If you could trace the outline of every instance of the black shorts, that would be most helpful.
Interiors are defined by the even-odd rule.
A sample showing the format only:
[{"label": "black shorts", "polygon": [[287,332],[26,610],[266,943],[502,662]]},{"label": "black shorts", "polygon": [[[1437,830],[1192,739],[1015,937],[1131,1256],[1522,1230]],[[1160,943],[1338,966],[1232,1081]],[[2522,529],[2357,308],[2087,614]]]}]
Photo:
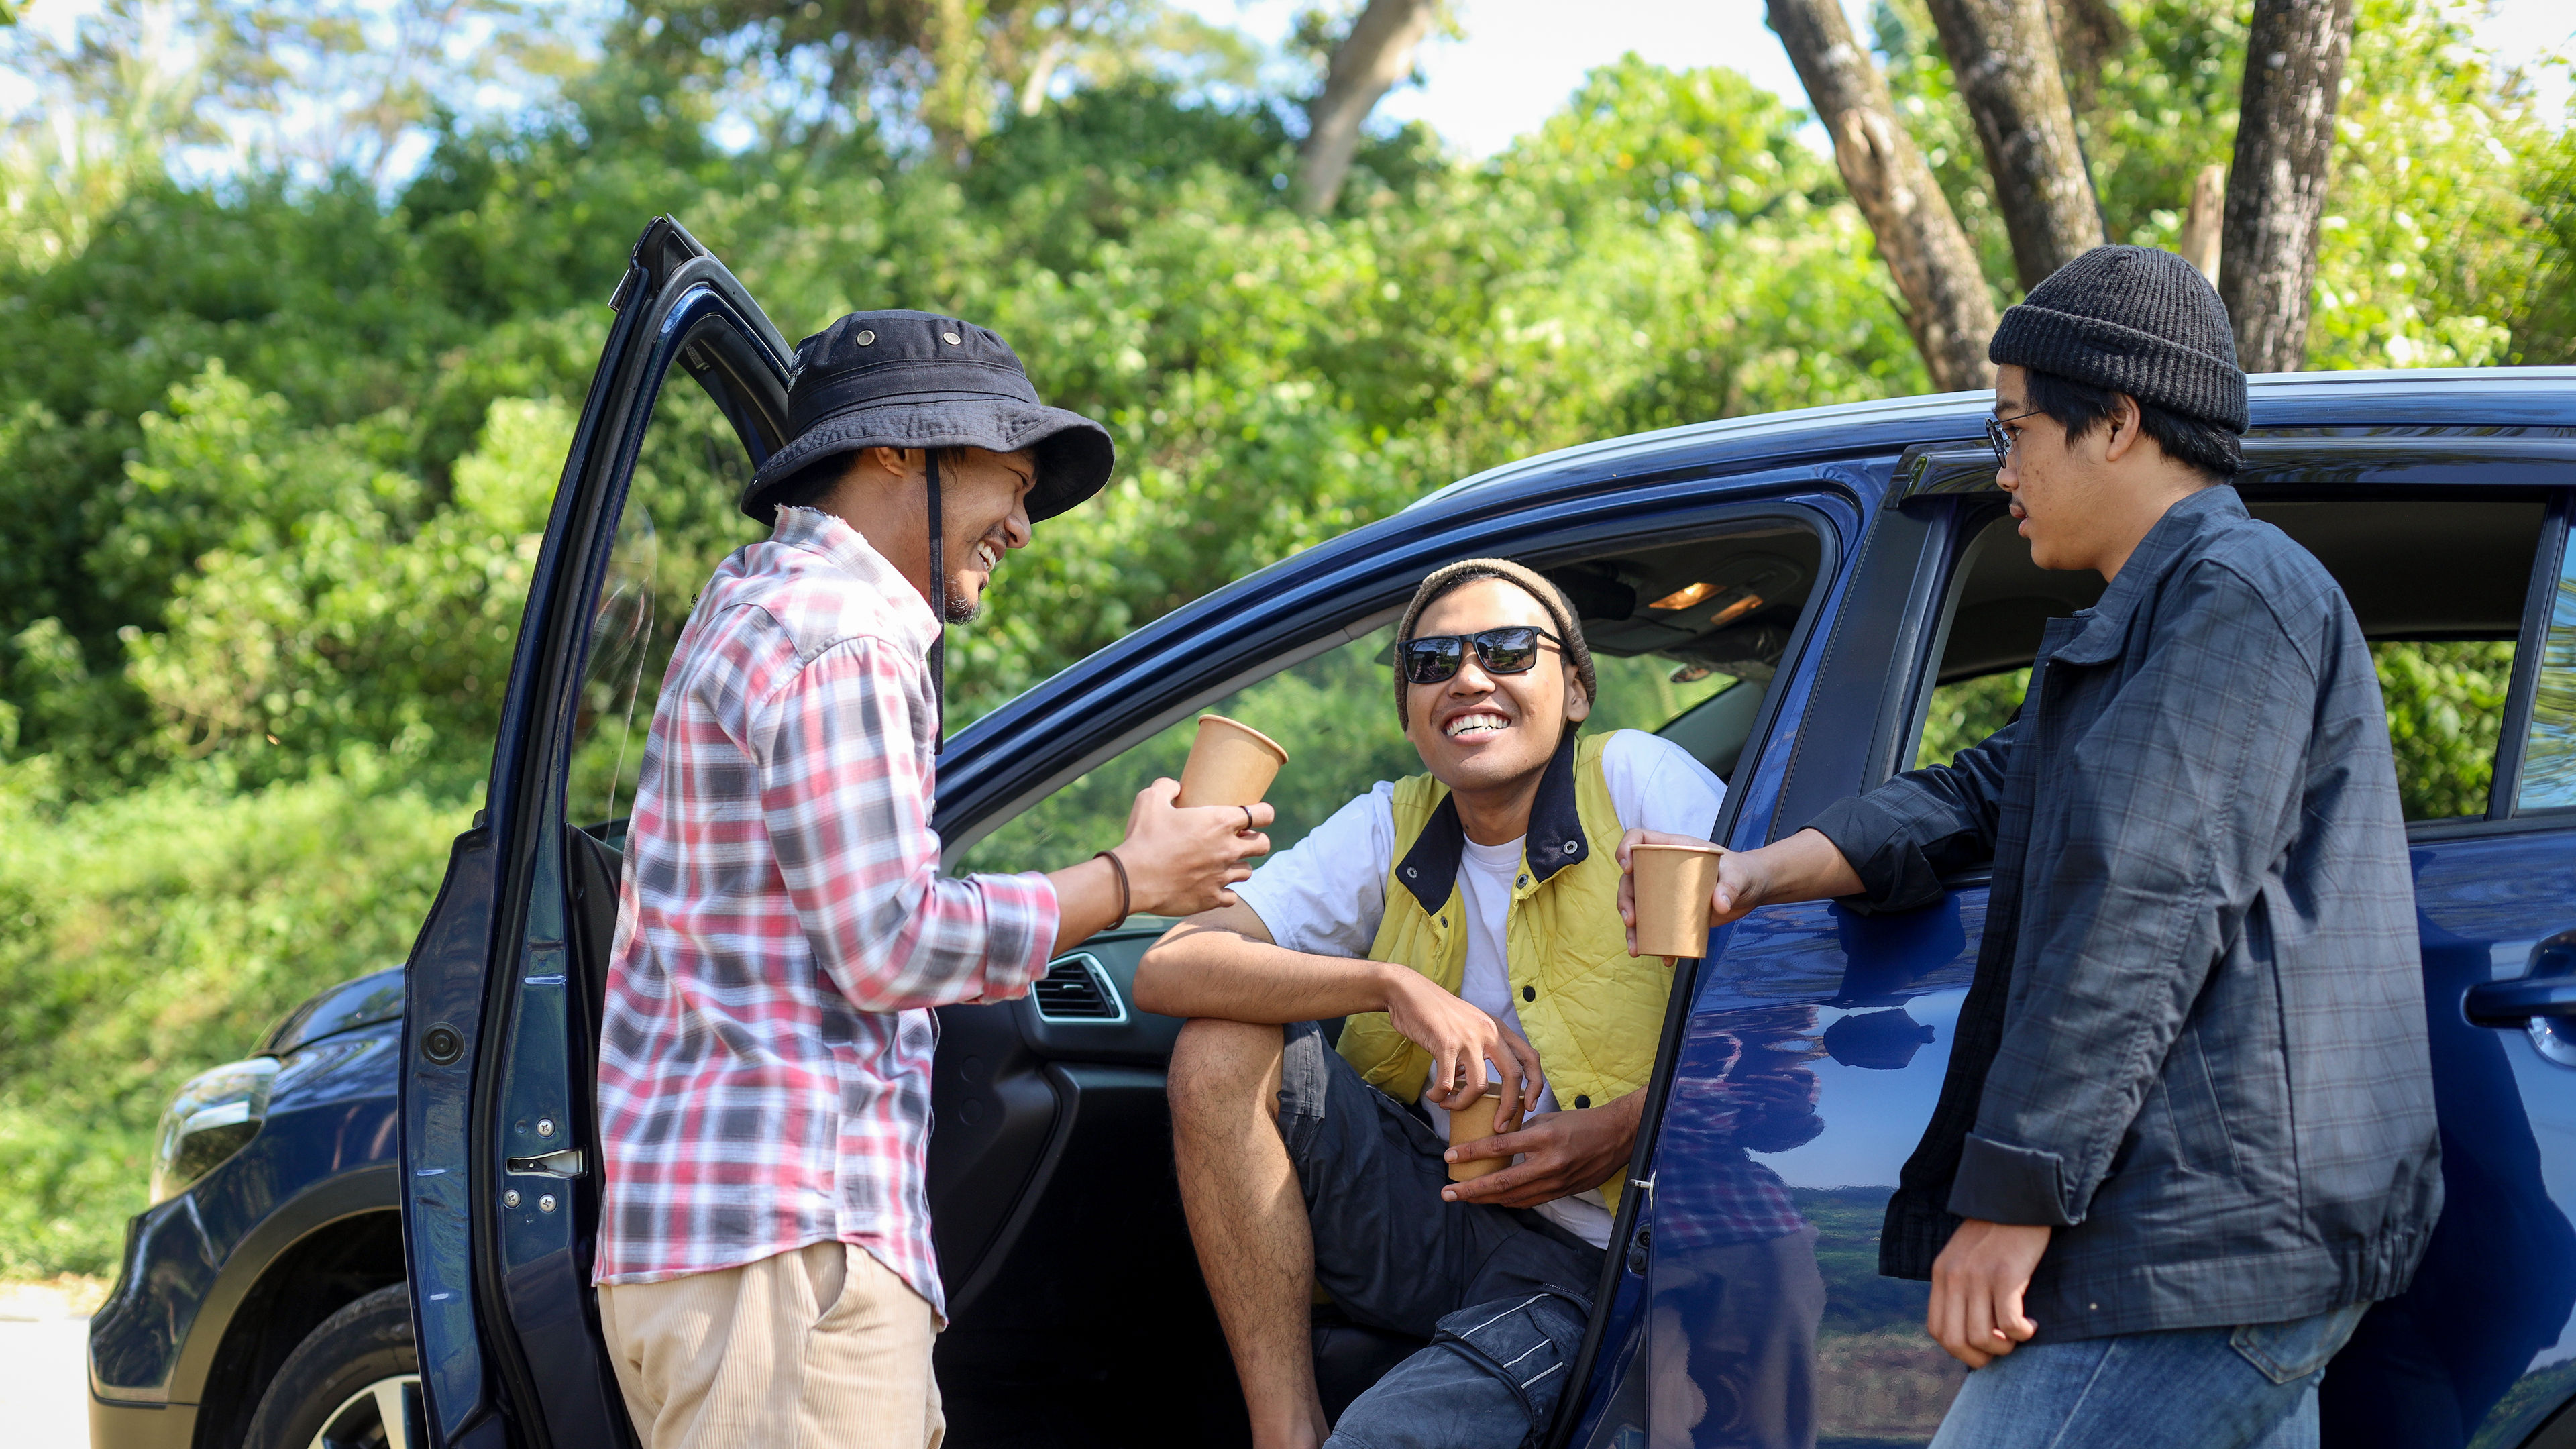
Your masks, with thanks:
[{"label": "black shorts", "polygon": [[1578,1353],[1604,1254],[1532,1211],[1441,1200],[1448,1179],[1442,1141],[1414,1109],[1369,1086],[1310,1021],[1285,1027],[1278,1125],[1300,1182],[1312,1230],[1317,1281],[1350,1319],[1432,1342],[1356,1399],[1337,1424],[1330,1445],[1340,1449],[1430,1449],[1434,1446],[1503,1446],[1532,1441],[1544,1430]]}]

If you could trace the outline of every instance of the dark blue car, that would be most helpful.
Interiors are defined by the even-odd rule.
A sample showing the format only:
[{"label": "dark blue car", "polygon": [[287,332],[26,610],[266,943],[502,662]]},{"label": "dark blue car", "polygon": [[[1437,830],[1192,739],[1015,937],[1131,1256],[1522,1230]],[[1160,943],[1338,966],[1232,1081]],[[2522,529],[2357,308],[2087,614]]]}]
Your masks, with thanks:
[{"label": "dark blue car", "polygon": [[[586,1287],[599,1192],[592,1056],[614,916],[621,818],[672,629],[649,608],[654,581],[713,561],[661,557],[653,510],[730,508],[730,496],[674,478],[739,478],[781,440],[789,348],[724,266],[667,219],[638,244],[537,561],[486,800],[405,966],[317,996],[242,1061],[196,1079],[166,1117],[153,1188],[90,1346],[98,1446],[425,1445],[592,1449],[631,1444]],[[1977,393],[1713,422],[1569,450],[1481,474],[1158,620],[962,731],[942,760],[939,823],[954,869],[1064,863],[1093,850],[1143,778],[1172,771],[1182,725],[1211,705],[1265,727],[1296,757],[1275,792],[1282,844],[1373,780],[1416,768],[1384,714],[1388,626],[1427,569],[1463,555],[1514,555],[1565,583],[1604,666],[1604,722],[1661,729],[1731,783],[1718,839],[1751,847],[2005,719],[2046,620],[2092,603],[2098,578],[2038,571],[2003,519]],[[2325,1380],[2328,1444],[2576,1444],[2576,1229],[2576,558],[2576,371],[2493,371],[2258,378],[2243,493],[2337,575],[2390,671],[2452,675],[2401,721],[2401,758],[2440,763],[2408,796],[2449,1208],[2412,1292],[2375,1308]],[[1550,1445],[1920,1445],[1962,1376],[1920,1331],[1925,1287],[1877,1275],[1879,1212],[1935,1100],[1988,892],[1972,871],[1934,909],[1864,918],[1820,902],[1757,911],[1681,968],[1588,1343]],[[930,1191],[954,1321],[937,1348],[953,1444],[1109,1446],[1243,1443],[1243,1412],[1172,1187],[1163,1067],[1178,1022],[1137,1010],[1127,988],[1152,928],[1114,930],[1060,960],[1030,1000],[942,1011]],[[1336,1405],[1413,1345],[1318,1310],[1319,1371]]]}]

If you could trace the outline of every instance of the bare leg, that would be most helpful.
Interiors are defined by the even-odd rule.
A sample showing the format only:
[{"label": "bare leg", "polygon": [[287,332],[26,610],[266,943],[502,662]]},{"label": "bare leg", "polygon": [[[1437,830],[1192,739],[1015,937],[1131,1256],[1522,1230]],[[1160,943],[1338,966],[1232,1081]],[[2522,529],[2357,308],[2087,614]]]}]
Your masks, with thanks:
[{"label": "bare leg", "polygon": [[1196,1018],[1185,1025],[1172,1052],[1168,1076],[1179,1186],[1202,1272],[1229,1345],[1245,1395],[1256,1449],[1315,1449],[1329,1433],[1317,1389],[1312,1356],[1313,1246],[1303,1198],[1276,1121],[1282,1054],[1281,1027]]}]

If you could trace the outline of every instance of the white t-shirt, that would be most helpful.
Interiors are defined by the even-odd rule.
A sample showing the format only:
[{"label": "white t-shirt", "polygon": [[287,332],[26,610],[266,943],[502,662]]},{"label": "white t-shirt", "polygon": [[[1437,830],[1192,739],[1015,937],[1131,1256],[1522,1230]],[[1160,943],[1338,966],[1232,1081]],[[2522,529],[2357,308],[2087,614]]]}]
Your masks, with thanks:
[{"label": "white t-shirt", "polygon": [[[1393,783],[1381,782],[1324,821],[1295,846],[1271,857],[1237,890],[1280,946],[1303,953],[1365,959],[1382,921],[1386,880],[1394,862]],[[1609,735],[1600,759],[1621,828],[1641,828],[1705,838],[1713,830],[1725,784],[1677,744],[1642,731],[1618,730]],[[1508,907],[1525,848],[1522,839],[1499,845],[1465,844],[1458,880],[1468,918],[1461,997],[1522,1031],[1509,986],[1506,941]],[[1606,1248],[1613,1220],[1599,1191],[1591,1190],[1544,1205],[1537,1210],[1595,1246]],[[1435,1109],[1427,1114],[1444,1141],[1447,1133],[1446,1113]],[[1552,1089],[1541,1096],[1538,1111],[1556,1110]],[[1610,842],[1592,842],[1597,850],[1616,847]]]}]

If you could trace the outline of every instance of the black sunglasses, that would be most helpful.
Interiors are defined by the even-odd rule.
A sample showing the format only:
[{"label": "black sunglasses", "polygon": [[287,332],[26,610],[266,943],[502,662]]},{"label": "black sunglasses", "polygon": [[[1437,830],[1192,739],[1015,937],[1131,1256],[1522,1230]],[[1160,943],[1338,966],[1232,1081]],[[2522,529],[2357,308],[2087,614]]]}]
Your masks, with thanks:
[{"label": "black sunglasses", "polygon": [[2034,409],[2008,418],[1989,417],[1984,424],[1987,435],[1996,457],[1998,468],[2007,466],[2015,441],[2015,435],[2006,431],[2002,424],[2038,415],[2041,410]]},{"label": "black sunglasses", "polygon": [[1540,639],[1563,645],[1555,636],[1534,626],[1504,626],[1466,635],[1428,636],[1404,640],[1397,650],[1405,678],[1412,684],[1437,684],[1453,678],[1462,666],[1471,645],[1482,668],[1489,674],[1516,674],[1532,670],[1540,655]]}]

